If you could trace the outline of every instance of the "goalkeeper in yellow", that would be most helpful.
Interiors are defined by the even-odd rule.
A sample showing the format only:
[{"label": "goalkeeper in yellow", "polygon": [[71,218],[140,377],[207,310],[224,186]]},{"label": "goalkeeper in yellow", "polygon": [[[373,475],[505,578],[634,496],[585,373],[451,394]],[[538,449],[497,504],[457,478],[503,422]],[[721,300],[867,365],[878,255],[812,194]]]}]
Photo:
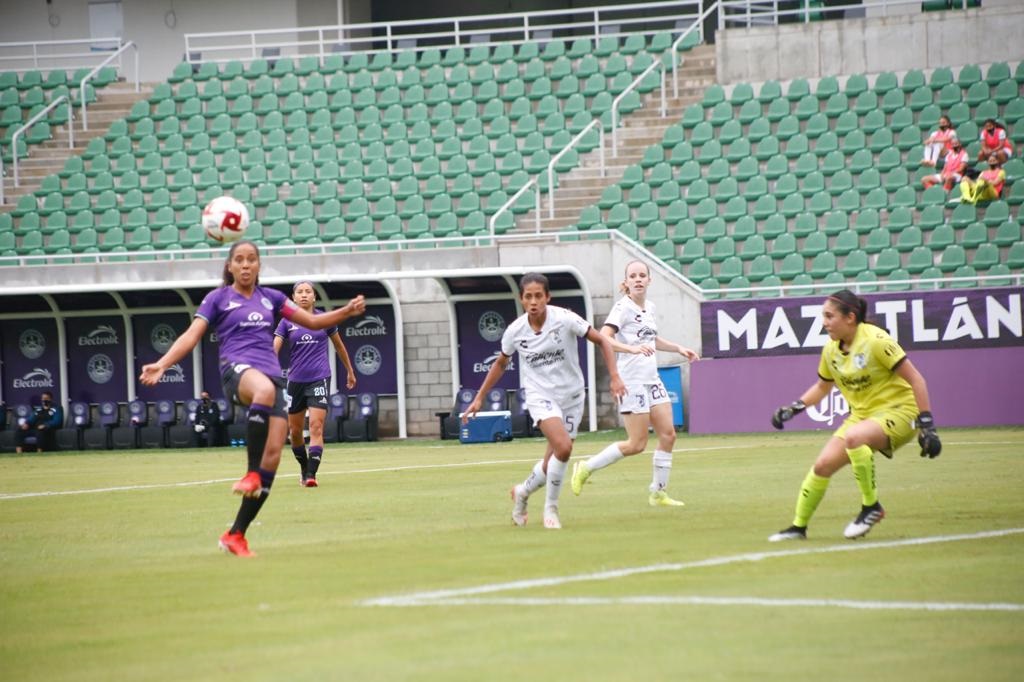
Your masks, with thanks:
[{"label": "goalkeeper in yellow", "polygon": [[862,499],[861,511],[843,532],[846,538],[853,539],[865,536],[886,514],[878,499],[873,452],[877,451],[891,458],[895,450],[911,441],[917,431],[922,456],[933,458],[940,454],[941,444],[934,426],[925,379],[909,360],[904,351],[883,329],[866,321],[867,302],[848,290],[842,290],[827,297],[822,310],[823,325],[830,338],[822,352],[818,370],[818,381],[807,389],[796,402],[776,410],[772,418],[773,427],[782,429],[785,421],[824,398],[835,383],[851,407],[851,413],[824,446],[802,484],[792,525],[768,538],[773,542],[806,538],[807,525],[826,491],[832,475],[850,462]]}]

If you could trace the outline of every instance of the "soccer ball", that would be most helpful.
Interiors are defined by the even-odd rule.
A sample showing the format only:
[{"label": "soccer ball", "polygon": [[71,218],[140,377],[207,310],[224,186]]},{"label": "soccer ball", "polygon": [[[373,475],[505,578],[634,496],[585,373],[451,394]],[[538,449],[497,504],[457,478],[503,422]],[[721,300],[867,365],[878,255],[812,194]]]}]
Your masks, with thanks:
[{"label": "soccer ball", "polygon": [[250,220],[248,210],[242,202],[230,196],[221,196],[212,200],[204,209],[202,215],[202,223],[207,236],[214,241],[220,243],[227,243],[236,241],[241,238],[249,225]]}]

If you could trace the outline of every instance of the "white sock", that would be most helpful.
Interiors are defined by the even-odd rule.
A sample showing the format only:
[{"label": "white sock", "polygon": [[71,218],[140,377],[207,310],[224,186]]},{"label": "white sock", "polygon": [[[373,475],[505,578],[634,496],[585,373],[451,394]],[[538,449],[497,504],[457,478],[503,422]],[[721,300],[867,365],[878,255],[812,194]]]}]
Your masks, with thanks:
[{"label": "white sock", "polygon": [[567,466],[567,462],[562,462],[553,456],[549,459],[547,475],[548,483],[546,494],[546,498],[545,507],[557,507],[561,486]]},{"label": "white sock", "polygon": [[545,486],[546,482],[546,477],[543,466],[543,460],[539,460],[535,465],[531,472],[521,485],[522,490],[527,497],[540,488]]},{"label": "white sock", "polygon": [[621,460],[624,456],[617,443],[612,443],[600,452],[585,461],[584,464],[591,472],[599,470],[611,465]]},{"label": "white sock", "polygon": [[649,489],[651,493],[663,490],[668,486],[670,472],[672,465],[672,453],[656,449],[653,454],[653,479]]}]

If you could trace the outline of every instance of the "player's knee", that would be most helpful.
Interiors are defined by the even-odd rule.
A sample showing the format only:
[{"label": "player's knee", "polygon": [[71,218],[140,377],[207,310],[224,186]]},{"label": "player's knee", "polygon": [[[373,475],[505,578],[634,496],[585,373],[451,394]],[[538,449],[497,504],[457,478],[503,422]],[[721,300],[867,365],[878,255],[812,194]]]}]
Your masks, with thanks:
[{"label": "player's knee", "polygon": [[648,439],[647,439],[646,434],[641,438],[631,439],[626,442],[625,446],[620,446],[620,450],[624,456],[630,456],[638,454],[642,452],[646,449]]}]

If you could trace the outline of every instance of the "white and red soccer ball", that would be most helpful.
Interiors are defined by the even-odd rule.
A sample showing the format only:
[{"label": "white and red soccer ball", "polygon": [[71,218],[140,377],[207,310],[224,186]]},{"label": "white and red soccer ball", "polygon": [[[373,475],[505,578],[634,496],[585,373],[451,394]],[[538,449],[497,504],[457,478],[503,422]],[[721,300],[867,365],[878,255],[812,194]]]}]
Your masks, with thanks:
[{"label": "white and red soccer ball", "polygon": [[242,202],[230,196],[220,196],[209,202],[202,212],[202,223],[207,236],[212,240],[218,243],[229,243],[241,239],[249,225],[250,219],[248,210]]}]

